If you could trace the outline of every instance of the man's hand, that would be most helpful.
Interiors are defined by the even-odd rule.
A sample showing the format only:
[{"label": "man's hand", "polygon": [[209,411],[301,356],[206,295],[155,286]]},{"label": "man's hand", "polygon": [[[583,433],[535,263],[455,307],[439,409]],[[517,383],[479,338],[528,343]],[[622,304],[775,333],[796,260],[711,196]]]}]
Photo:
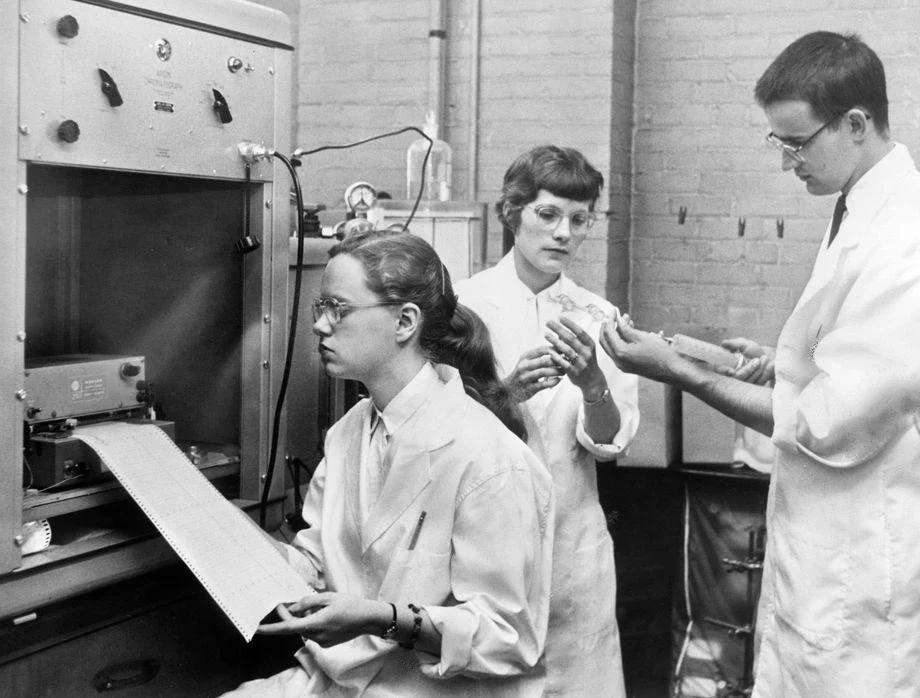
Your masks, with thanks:
[{"label": "man's hand", "polygon": [[723,347],[734,352],[740,352],[747,360],[737,369],[725,368],[720,370],[724,374],[746,382],[762,385],[772,385],[775,379],[775,371],[774,366],[775,348],[763,346],[749,339],[739,337],[725,340],[721,343]]}]

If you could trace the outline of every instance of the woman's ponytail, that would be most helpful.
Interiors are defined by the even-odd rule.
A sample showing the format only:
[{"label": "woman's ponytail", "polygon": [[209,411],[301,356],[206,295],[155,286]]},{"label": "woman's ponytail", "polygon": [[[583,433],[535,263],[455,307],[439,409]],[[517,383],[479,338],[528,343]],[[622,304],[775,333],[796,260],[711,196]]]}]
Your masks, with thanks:
[{"label": "woman's ponytail", "polygon": [[489,409],[515,434],[526,440],[526,432],[521,410],[497,375],[496,361],[487,327],[473,311],[459,303],[452,286],[450,275],[433,248],[421,238],[407,232],[386,230],[361,232],[349,236],[330,250],[330,257],[348,253],[359,261],[365,270],[368,288],[384,301],[411,302],[420,307],[422,318],[418,344],[432,361],[451,365],[458,369],[468,394]]},{"label": "woman's ponytail", "polygon": [[488,408],[504,423],[506,427],[520,438],[526,441],[527,434],[522,411],[513,399],[509,390],[498,377],[495,357],[487,327],[475,312],[458,302],[450,322],[450,330],[440,338],[436,361],[454,366],[460,374],[467,394]]}]

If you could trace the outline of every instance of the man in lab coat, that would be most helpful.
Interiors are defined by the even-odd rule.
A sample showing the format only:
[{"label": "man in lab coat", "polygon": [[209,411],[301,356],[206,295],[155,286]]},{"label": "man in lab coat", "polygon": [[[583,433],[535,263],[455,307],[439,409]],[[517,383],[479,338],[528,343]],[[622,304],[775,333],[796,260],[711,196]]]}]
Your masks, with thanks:
[{"label": "man in lab coat", "polygon": [[[620,368],[679,386],[738,421],[771,436],[777,450],[767,509],[768,541],[758,619],[759,650],[755,668],[754,698],[896,698],[920,696],[920,176],[905,146],[889,140],[884,69],[876,54],[856,36],[814,31],[787,46],[759,80],[754,91],[772,130],[766,139],[782,151],[782,169],[794,171],[812,195],[842,194],[822,243],[810,278],[775,347],[775,387],[710,372],[676,354],[657,336],[635,329],[628,320],[605,327],[601,343]],[[770,363],[766,355],[751,361],[754,372]]]}]

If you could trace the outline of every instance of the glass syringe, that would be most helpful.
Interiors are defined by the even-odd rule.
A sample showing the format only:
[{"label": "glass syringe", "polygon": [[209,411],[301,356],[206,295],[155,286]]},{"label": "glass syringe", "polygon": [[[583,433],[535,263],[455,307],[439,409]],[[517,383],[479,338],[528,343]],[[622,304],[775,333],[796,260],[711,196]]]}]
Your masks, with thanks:
[{"label": "glass syringe", "polygon": [[681,334],[675,334],[669,337],[663,337],[677,353],[706,363],[716,367],[722,367],[736,370],[742,366],[746,359],[740,352],[733,352],[721,346]]}]

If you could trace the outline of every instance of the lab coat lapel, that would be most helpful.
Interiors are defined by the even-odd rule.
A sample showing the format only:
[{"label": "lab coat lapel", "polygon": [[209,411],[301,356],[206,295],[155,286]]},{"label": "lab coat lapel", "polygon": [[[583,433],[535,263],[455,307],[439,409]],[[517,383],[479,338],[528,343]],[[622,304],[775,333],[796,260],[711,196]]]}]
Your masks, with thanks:
[{"label": "lab coat lapel", "polygon": [[[332,454],[341,453],[341,460],[335,465],[345,473],[344,479],[347,496],[345,497],[347,513],[352,523],[352,530],[360,530],[362,516],[359,509],[359,497],[361,458],[361,451],[365,425],[369,422],[370,414],[373,409],[373,403],[367,399],[364,404],[364,408],[356,418],[343,432],[350,432],[351,438],[346,438],[341,449],[330,449]],[[357,439],[352,435],[357,434]]]},{"label": "lab coat lapel", "polygon": [[419,407],[394,436],[386,457],[387,475],[378,500],[372,507],[362,529],[362,552],[366,552],[372,544],[386,532],[430,483],[432,477],[430,452],[443,446],[452,438],[450,430],[445,427],[449,419],[456,418],[459,405],[457,390],[462,394],[463,388],[458,375],[455,381],[441,387]]},{"label": "lab coat lapel", "polygon": [[[812,306],[811,299],[821,293],[836,279],[840,277],[841,270],[860,243],[859,238],[853,235],[848,235],[842,229],[840,234],[830,248],[827,247],[827,235],[822,241],[822,246],[815,261],[811,277],[805,287],[793,312],[793,315],[806,306]],[[847,221],[848,225],[853,225],[851,221]]]},{"label": "lab coat lapel", "polygon": [[840,305],[847,294],[840,284],[846,285],[846,268],[858,245],[858,241],[839,239],[834,244],[841,243],[837,249],[823,250],[819,253],[812,276],[784,327],[777,345],[777,370],[788,380],[796,384],[803,384],[812,378],[816,370],[814,363],[814,353],[819,342],[835,326]]}]

